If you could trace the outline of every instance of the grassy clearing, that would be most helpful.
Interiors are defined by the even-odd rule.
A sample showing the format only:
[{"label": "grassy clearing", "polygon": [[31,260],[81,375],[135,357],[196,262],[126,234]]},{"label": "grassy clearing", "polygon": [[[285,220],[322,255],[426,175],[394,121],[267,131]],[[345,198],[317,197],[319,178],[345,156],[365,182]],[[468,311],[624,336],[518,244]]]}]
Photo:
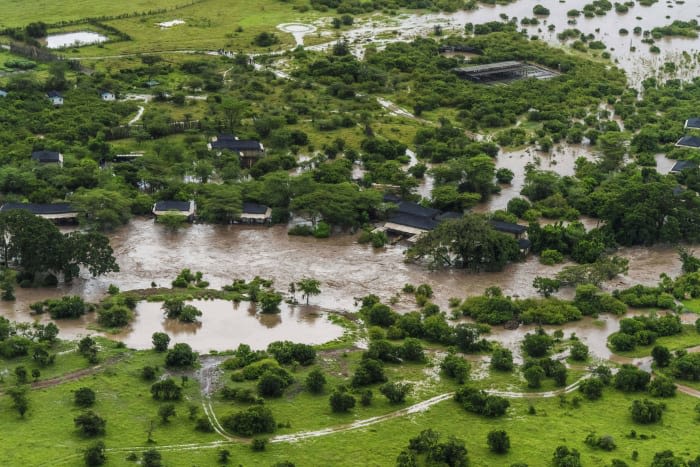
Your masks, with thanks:
[{"label": "grassy clearing", "polygon": [[[569,402],[562,406],[559,398],[531,400],[511,400],[511,408],[505,417],[498,419],[486,419],[465,412],[452,401],[445,401],[424,412],[396,419],[362,429],[289,444],[271,444],[263,453],[252,453],[248,447],[228,446],[236,463],[244,465],[269,465],[284,460],[290,460],[297,465],[372,466],[393,465],[398,454],[408,443],[408,439],[429,427],[439,431],[445,438],[451,434],[465,441],[473,467],[507,466],[517,462],[525,462],[533,466],[547,465],[556,446],[564,444],[580,450],[582,464],[588,466],[607,466],[616,457],[632,465],[649,465],[655,452],[671,447],[677,454],[688,457],[698,455],[696,435],[700,422],[694,418],[693,408],[697,400],[683,395],[667,401],[668,407],[661,424],[646,426],[634,424],[629,415],[629,405],[640,395],[628,395],[607,389],[602,399],[596,402],[582,402],[580,408],[573,408]],[[164,461],[170,465],[211,465],[216,457],[216,449],[197,452],[164,453]],[[489,452],[486,443],[486,434],[493,429],[506,429],[511,439],[511,451],[505,455],[496,455]],[[619,448],[611,452],[590,449],[583,441],[592,430],[599,435],[611,434]],[[638,464],[630,460],[634,449],[640,454]],[[527,415],[530,402],[536,407],[536,415]],[[637,439],[627,437],[632,429],[637,432]],[[642,440],[640,434],[650,439]]]},{"label": "grassy clearing", "polygon": [[[124,360],[93,375],[50,388],[31,391],[29,395],[30,408],[24,420],[20,419],[7,397],[0,398],[0,410],[6,415],[0,418],[0,429],[3,433],[3,444],[15,448],[0,450],[0,464],[5,465],[53,465],[62,458],[72,456],[91,443],[75,432],[73,420],[82,411],[73,404],[73,391],[81,387],[89,387],[95,390],[98,400],[92,409],[107,420],[106,436],[102,438],[109,448],[140,446],[145,446],[151,421],[155,421],[152,436],[157,445],[213,441],[217,439],[217,435],[200,433],[193,430],[194,422],[188,419],[188,404],[200,404],[199,385],[191,380],[185,385],[183,401],[176,403],[177,415],[167,425],[163,425],[158,418],[157,411],[160,404],[151,398],[150,391],[151,384],[140,379],[138,372],[145,365],[162,366],[164,356],[151,351],[131,353]],[[68,462],[67,465],[81,465],[80,462]],[[180,378],[176,375],[176,381],[180,384]],[[109,465],[124,465],[118,462]]]},{"label": "grassy clearing", "polygon": [[[167,13],[116,20],[107,23],[132,37],[133,41],[128,41],[81,48],[78,54],[82,56],[100,56],[127,53],[143,53],[178,50],[216,50],[222,48],[235,51],[243,50],[266,51],[284,50],[294,46],[295,42],[293,36],[275,29],[278,24],[293,22],[314,22],[321,14],[312,10],[302,14],[292,8],[307,3],[303,0],[280,2],[276,0],[264,0],[253,2],[236,2],[234,6],[228,0],[206,0]],[[280,42],[268,48],[260,48],[252,44],[254,37],[262,32],[275,33]],[[170,21],[175,19],[184,20],[185,24],[162,29],[157,23]]]},{"label": "grassy clearing", "polygon": [[696,299],[685,300],[681,302],[686,309],[694,313],[699,314],[700,314],[700,298],[696,298]]},{"label": "grassy clearing", "polygon": [[34,0],[29,9],[25,1],[13,0],[3,3],[3,13],[0,19],[0,27],[12,27],[23,26],[31,22],[38,21],[49,23],[54,23],[62,21],[70,21],[88,17],[113,16],[125,14],[140,13],[164,8],[171,9],[192,2],[187,0],[131,0],[127,2],[116,2],[108,0]]}]

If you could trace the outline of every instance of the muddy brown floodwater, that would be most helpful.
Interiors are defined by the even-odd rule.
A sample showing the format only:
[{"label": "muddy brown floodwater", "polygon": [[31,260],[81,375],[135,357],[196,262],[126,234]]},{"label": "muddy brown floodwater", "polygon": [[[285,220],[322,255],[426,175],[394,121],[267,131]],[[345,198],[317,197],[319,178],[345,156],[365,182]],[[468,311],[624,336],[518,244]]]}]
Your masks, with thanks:
[{"label": "muddy brown floodwater", "polygon": [[136,309],[136,318],[126,330],[112,337],[125,343],[132,348],[142,349],[151,347],[151,337],[154,332],[167,332],[174,342],[186,342],[195,350],[203,354],[212,350],[234,349],[241,343],[246,343],[254,349],[265,349],[269,343],[282,340],[311,344],[319,344],[333,340],[341,336],[343,332],[342,328],[332,323],[326,314],[313,307],[301,306],[291,307],[283,303],[279,314],[258,314],[254,305],[248,302],[233,303],[225,300],[213,300],[205,301],[198,300],[189,302],[203,312],[199,323],[185,323],[165,318],[159,302],[140,302]]},{"label": "muddy brown floodwater", "polygon": [[[403,263],[404,247],[398,245],[380,249],[358,244],[355,236],[339,234],[328,239],[319,239],[289,236],[285,226],[270,227],[189,225],[174,234],[149,219],[137,218],[109,236],[122,271],[95,278],[84,276],[70,284],[53,289],[17,289],[17,302],[0,302],[0,314],[17,321],[34,321],[28,307],[32,302],[73,293],[94,302],[103,297],[109,285],[113,283],[123,290],[149,288],[152,282],[166,287],[183,267],[203,272],[213,288],[219,288],[237,278],[250,279],[256,275],[274,280],[278,290],[286,290],[289,283],[307,276],[321,280],[322,294],[311,299],[311,304],[321,310],[356,310],[355,299],[373,293],[386,300],[398,293],[405,283],[427,283],[435,290],[435,302],[446,310],[448,298],[481,294],[487,287],[499,285],[508,296],[533,296],[532,279],[540,275],[551,276],[562,267],[542,266],[534,255],[523,262],[508,265],[503,272],[474,274],[451,270],[430,271],[423,266]],[[164,329],[203,350],[224,349],[237,346],[238,340],[252,343],[286,338],[310,342],[333,340],[341,331],[323,317],[315,318],[302,307],[283,310],[278,317],[252,316],[243,304],[236,309],[228,302],[209,307],[209,301],[200,328],[164,322],[160,313],[150,310],[158,304],[141,304],[131,331],[116,337],[135,347],[149,347],[152,331]],[[630,259],[630,274],[606,286],[612,288],[638,283],[654,285],[663,271],[672,276],[680,273],[680,265],[674,247],[655,246],[624,248],[619,252]],[[87,329],[94,317],[89,316],[79,320],[58,322],[63,337],[74,337],[89,333]],[[567,332],[593,336],[598,328],[583,321],[566,327]],[[396,307],[400,312],[415,309],[413,298],[402,293]],[[601,329],[599,340],[602,346],[597,354],[603,356],[606,331]],[[529,328],[522,328],[514,333],[504,332],[503,336],[519,336]],[[561,295],[571,297],[572,290],[564,290]]]}]

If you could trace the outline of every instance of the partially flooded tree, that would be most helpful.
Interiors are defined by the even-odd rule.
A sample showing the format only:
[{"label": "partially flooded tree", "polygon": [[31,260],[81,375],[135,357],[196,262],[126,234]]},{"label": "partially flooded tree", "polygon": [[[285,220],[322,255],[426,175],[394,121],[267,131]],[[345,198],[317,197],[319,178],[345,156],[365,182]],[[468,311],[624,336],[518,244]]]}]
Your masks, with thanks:
[{"label": "partially flooded tree", "polygon": [[309,297],[321,294],[320,285],[320,281],[316,279],[310,278],[304,278],[295,284],[297,289],[302,292],[302,298],[305,298],[307,306],[309,303]]},{"label": "partially flooded tree", "polygon": [[446,266],[467,269],[474,271],[499,271],[509,262],[519,258],[520,252],[517,241],[511,236],[494,230],[485,216],[474,214],[469,214],[460,219],[445,221],[433,230],[422,235],[415,244],[407,252],[408,261],[427,260],[432,266],[439,267]]}]

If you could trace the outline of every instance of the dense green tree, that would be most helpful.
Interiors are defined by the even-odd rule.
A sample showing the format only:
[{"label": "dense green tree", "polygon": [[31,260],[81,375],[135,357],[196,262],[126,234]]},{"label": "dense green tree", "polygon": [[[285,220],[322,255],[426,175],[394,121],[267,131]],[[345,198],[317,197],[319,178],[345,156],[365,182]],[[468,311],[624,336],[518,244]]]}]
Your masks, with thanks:
[{"label": "dense green tree", "polygon": [[507,453],[510,448],[510,440],[508,434],[503,430],[495,430],[489,432],[487,436],[487,443],[491,451],[498,454],[502,454]]},{"label": "dense green tree", "polygon": [[105,434],[106,421],[94,412],[92,411],[85,411],[74,419],[74,423],[76,427],[83,436],[89,437],[93,437]]},{"label": "dense green tree", "polygon": [[165,362],[168,367],[191,367],[197,361],[197,355],[188,344],[182,343],[176,343],[173,348],[167,352]]},{"label": "dense green tree", "polygon": [[107,459],[105,445],[103,441],[97,441],[84,450],[84,459],[86,466],[90,467],[99,466],[105,464]]},{"label": "dense green tree", "polygon": [[154,349],[158,352],[163,352],[167,351],[170,340],[168,334],[161,332],[155,332],[152,336],[152,342]]},{"label": "dense green tree", "polygon": [[74,399],[75,405],[82,408],[86,408],[94,405],[96,397],[95,392],[91,389],[87,387],[81,387],[75,391],[74,395]]},{"label": "dense green tree", "polygon": [[421,236],[416,243],[407,251],[407,259],[412,260],[428,259],[433,266],[451,266],[478,271],[482,270],[493,271],[501,270],[508,262],[518,259],[520,254],[518,245],[514,238],[508,235],[495,231],[484,216],[472,214],[457,220],[451,220],[443,222],[435,229]]}]

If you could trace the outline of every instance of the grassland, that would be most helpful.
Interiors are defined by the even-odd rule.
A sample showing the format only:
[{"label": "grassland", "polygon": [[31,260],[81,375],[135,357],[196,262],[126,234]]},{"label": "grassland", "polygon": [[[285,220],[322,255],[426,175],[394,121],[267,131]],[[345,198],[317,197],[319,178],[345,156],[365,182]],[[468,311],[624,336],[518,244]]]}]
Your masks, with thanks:
[{"label": "grassland", "polygon": [[[532,466],[547,465],[555,448],[563,444],[581,451],[582,464],[586,466],[607,466],[615,457],[633,465],[649,465],[655,453],[664,448],[672,448],[676,454],[688,457],[697,455],[696,433],[700,423],[694,416],[693,408],[698,400],[682,394],[667,402],[668,408],[661,424],[646,426],[634,424],[629,415],[629,405],[638,395],[606,390],[602,399],[596,402],[582,402],[578,409],[570,404],[571,396],[563,405],[559,398],[530,400],[524,399],[513,399],[508,414],[501,419],[488,419],[469,414],[449,400],[434,406],[427,411],[391,420],[365,428],[293,443],[270,444],[265,452],[253,453],[248,446],[235,445],[225,446],[231,451],[234,465],[270,465],[287,459],[299,466],[318,465],[351,466],[359,465],[378,466],[393,465],[398,454],[408,443],[408,439],[429,427],[439,431],[445,438],[451,434],[465,441],[472,467],[508,466],[516,462],[524,462]],[[166,465],[212,465],[216,458],[216,448],[197,451],[165,452],[163,458]],[[511,451],[505,455],[497,455],[490,452],[486,444],[486,434],[493,429],[506,430],[511,439]],[[613,435],[618,448],[611,452],[591,449],[583,441],[590,432]],[[123,460],[112,459],[108,465],[130,465]],[[528,415],[530,403],[535,407],[536,415]],[[638,463],[632,461],[632,451],[638,451]],[[628,437],[632,429],[637,432],[636,438]]]},{"label": "grassland", "polygon": [[192,0],[131,0],[127,2],[117,2],[106,0],[37,0],[31,2],[31,9],[24,0],[8,0],[3,3],[3,13],[0,19],[0,27],[14,27],[23,26],[31,22],[40,21],[47,23],[55,23],[63,21],[73,21],[88,17],[117,16],[126,14],[143,13],[150,11],[162,9],[172,9],[192,3]]}]

